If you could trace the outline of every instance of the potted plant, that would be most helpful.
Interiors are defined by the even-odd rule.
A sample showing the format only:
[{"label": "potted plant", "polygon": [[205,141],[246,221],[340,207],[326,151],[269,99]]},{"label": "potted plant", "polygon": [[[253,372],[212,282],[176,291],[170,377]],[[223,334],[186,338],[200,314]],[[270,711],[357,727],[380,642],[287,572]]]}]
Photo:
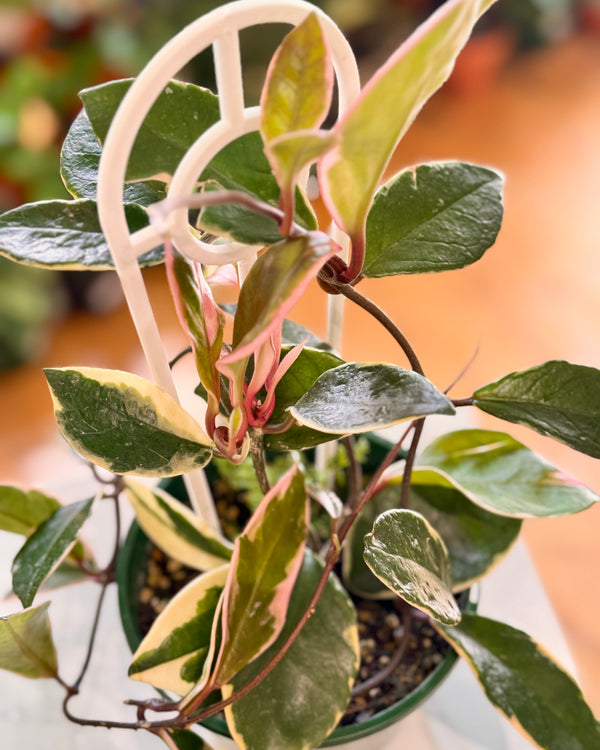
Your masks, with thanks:
[{"label": "potted plant", "polygon": [[[2,528],[27,536],[12,566],[14,590],[25,608],[0,620],[0,666],[30,677],[55,679],[65,689],[65,714],[78,723],[149,731],[173,749],[202,746],[189,728],[221,711],[239,748],[318,747],[331,734],[348,704],[360,657],[355,600],[392,600],[408,635],[411,622],[423,621],[470,663],[492,703],[542,749],[598,748],[599,726],[576,684],[524,632],[459,608],[455,596],[483,577],[514,544],[523,518],[556,516],[583,511],[598,497],[504,432],[453,429],[426,446],[420,444],[425,418],[475,408],[553,437],[592,457],[599,457],[600,371],[566,362],[548,362],[508,376],[455,399],[427,379],[415,350],[395,322],[359,291],[362,278],[452,270],[475,263],[494,242],[502,220],[501,176],[489,168],[453,162],[420,165],[381,184],[388,159],[421,107],[450,74],[454,60],[490,0],[450,0],[392,55],[330,129],[323,127],[334,89],[331,56],[318,14],[310,13],[284,39],[270,64],[261,100],[259,129],[227,147],[200,177],[198,189],[184,198],[171,196],[162,174],[177,167],[182,139],[189,145],[218,119],[216,96],[198,87],[171,82],[140,132],[128,166],[130,180],[123,197],[131,227],[157,227],[165,242],[139,259],[142,264],[163,263],[196,366],[204,412],[185,410],[171,393],[136,374],[71,366],[46,371],[60,430],[71,446],[98,468],[99,495],[64,506],[44,493],[5,486],[0,491]],[[56,661],[46,603],[35,605],[37,590],[64,577],[92,576],[105,589],[114,579],[120,548],[118,538],[108,565],[100,569],[79,533],[100,500],[118,504],[126,497],[147,535],[175,559],[198,570],[197,576],[166,606],[134,655],[129,673],[178,696],[133,701],[131,722],[77,718],[69,707],[82,682],[65,683]],[[104,267],[110,260],[94,211],[98,163],[108,126],[132,82],[112,82],[81,93],[85,108],[72,127],[63,150],[62,174],[73,201],[25,205],[0,217],[0,247],[14,261],[38,265]],[[407,358],[407,368],[381,362],[346,362],[309,333],[285,321],[289,310],[315,279],[325,295],[359,305],[389,332]],[[264,248],[244,277],[233,309],[218,306],[211,287],[232,277],[229,266],[207,267],[180,254],[171,242],[173,215],[183,207],[199,213],[188,232],[219,245],[223,238]],[[230,491],[223,515],[239,502],[249,517],[231,539],[224,533],[196,470],[206,465]],[[349,246],[346,260],[337,241],[320,228],[299,183],[314,163],[323,205]],[[169,492],[137,478],[166,478],[189,473],[196,477],[190,508]],[[405,428],[392,445],[371,447],[365,459],[360,435],[403,423]]]}]

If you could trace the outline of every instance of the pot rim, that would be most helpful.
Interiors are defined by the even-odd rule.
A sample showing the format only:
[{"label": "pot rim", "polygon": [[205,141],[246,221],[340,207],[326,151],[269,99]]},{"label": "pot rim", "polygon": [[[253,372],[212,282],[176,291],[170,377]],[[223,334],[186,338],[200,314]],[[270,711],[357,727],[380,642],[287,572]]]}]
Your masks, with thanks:
[{"label": "pot rim", "polygon": [[[411,712],[427,698],[440,684],[448,674],[458,659],[458,654],[451,648],[442,660],[416,688],[396,703],[378,712],[361,723],[337,727],[320,747],[328,747],[368,736],[386,728]],[[122,626],[129,646],[134,653],[142,638],[132,604],[133,600],[132,592],[141,589],[143,568],[136,563],[144,552],[149,540],[134,519],[120,551],[116,572],[116,578],[118,586],[118,600]],[[210,717],[201,723],[208,728],[219,735],[230,737],[226,722],[221,717]],[[464,609],[472,612],[477,608],[478,596],[478,587],[470,587]]]}]

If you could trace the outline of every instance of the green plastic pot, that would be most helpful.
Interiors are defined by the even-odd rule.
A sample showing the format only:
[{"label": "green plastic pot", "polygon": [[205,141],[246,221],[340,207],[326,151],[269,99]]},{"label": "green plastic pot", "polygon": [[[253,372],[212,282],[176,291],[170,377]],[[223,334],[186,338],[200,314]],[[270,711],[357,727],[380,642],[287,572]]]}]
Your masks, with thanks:
[{"label": "green plastic pot", "polygon": [[[116,574],[117,578],[120,614],[127,641],[133,653],[137,649],[143,638],[138,624],[139,592],[144,585],[145,577],[145,562],[153,545],[134,520],[119,555]],[[450,650],[436,667],[417,688],[396,703],[358,724],[339,727],[325,740],[321,747],[336,746],[371,736],[395,724],[425,701],[447,676],[458,659],[456,652]],[[370,457],[365,466],[366,471],[373,467],[390,447],[388,443],[375,435],[370,435],[371,449]],[[178,499],[187,502],[187,494],[181,477],[175,477],[160,483],[164,489]],[[230,737],[226,722],[216,715],[202,722],[205,727],[224,737]],[[470,611],[476,610],[477,604],[472,588],[463,609]],[[209,482],[211,472],[207,471]]]}]

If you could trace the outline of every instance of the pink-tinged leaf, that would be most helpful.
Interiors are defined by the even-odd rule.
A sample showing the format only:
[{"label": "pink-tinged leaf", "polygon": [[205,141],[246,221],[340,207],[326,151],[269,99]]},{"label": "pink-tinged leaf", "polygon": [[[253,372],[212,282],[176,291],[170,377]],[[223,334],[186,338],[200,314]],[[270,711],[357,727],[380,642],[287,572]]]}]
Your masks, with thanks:
[{"label": "pink-tinged leaf", "polygon": [[210,683],[216,687],[226,684],[240,670],[268,648],[276,640],[284,625],[289,601],[304,553],[309,508],[302,475],[294,466],[277,483],[263,499],[236,543],[225,588],[222,621],[222,645]]},{"label": "pink-tinged leaf", "polygon": [[334,222],[354,239],[362,237],[369,207],[387,164],[397,144],[425,103],[450,75],[456,58],[468,39],[477,20],[495,0],[449,0],[423,24],[413,34],[389,59],[368,83],[355,103],[337,123],[334,130],[338,140],[335,146],[322,157],[319,169],[321,194]]},{"label": "pink-tinged leaf", "polygon": [[232,352],[219,360],[219,369],[228,367],[232,363],[248,357],[259,349],[270,337],[278,332],[286,316],[303,294],[310,282],[314,279],[325,262],[340,249],[322,232],[311,232],[300,237],[290,238],[270,247],[253,265],[242,287],[234,322]]},{"label": "pink-tinged leaf", "polygon": [[250,424],[256,427],[262,427],[265,421],[261,419],[264,412],[263,405],[256,401],[257,394],[266,386],[279,362],[281,346],[280,336],[275,335],[265,342],[254,356],[254,369],[251,380],[248,385],[245,398],[246,408]]},{"label": "pink-tinged leaf", "polygon": [[333,90],[333,67],[327,43],[315,13],[311,13],[304,21],[287,34],[270,63],[261,99],[261,133],[266,143],[279,136],[293,131],[317,128],[324,119],[329,109]]},{"label": "pink-tinged leaf", "polygon": [[303,168],[314,162],[331,148],[335,142],[335,136],[330,132],[314,130],[312,131],[304,130],[281,135],[266,144],[265,151],[273,170],[281,190],[280,208],[289,216],[293,216],[294,206],[294,185],[297,177]]},{"label": "pink-tinged leaf", "polygon": [[211,272],[205,276],[210,287],[221,286],[237,286],[238,282],[238,277],[235,265],[231,264],[226,264],[226,265],[215,267],[210,267]]},{"label": "pink-tinged leaf", "polygon": [[169,247],[166,247],[165,258],[168,279],[180,322],[193,347],[198,373],[202,384],[214,402],[219,402],[219,376],[215,364],[220,355],[223,338],[224,316],[214,301],[210,288],[201,270],[197,269],[195,264]]},{"label": "pink-tinged leaf", "polygon": [[275,403],[275,391],[277,386],[281,379],[292,366],[302,351],[306,342],[306,340],[292,348],[281,360],[273,375],[266,383],[267,391],[264,402],[260,410],[261,425],[264,425],[271,416]]}]

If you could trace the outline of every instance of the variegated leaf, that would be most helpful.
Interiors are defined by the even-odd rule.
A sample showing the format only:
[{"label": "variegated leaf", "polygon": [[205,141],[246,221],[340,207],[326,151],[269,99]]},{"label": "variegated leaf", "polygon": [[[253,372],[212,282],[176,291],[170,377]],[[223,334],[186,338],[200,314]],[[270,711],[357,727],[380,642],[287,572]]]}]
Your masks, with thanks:
[{"label": "variegated leaf", "polygon": [[159,488],[151,488],[138,482],[126,480],[126,494],[135,511],[138,523],[151,540],[168,555],[190,567],[200,570],[207,570],[220,566],[231,558],[232,545],[213,531],[205,522],[188,507]]},{"label": "variegated leaf", "polygon": [[89,368],[61,368],[44,370],[52,393],[58,424],[64,436],[74,449],[93,462],[117,474],[135,474],[143,476],[173,476],[204,466],[212,455],[209,439],[198,424],[169,394],[158,386],[138,376],[119,371]]},{"label": "variegated leaf", "polygon": [[160,614],[134,654],[128,675],[137,680],[149,683],[158,688],[185,695],[202,676],[205,660],[210,650],[214,619],[221,593],[227,577],[228,565],[224,565],[199,576],[178,592]]}]

